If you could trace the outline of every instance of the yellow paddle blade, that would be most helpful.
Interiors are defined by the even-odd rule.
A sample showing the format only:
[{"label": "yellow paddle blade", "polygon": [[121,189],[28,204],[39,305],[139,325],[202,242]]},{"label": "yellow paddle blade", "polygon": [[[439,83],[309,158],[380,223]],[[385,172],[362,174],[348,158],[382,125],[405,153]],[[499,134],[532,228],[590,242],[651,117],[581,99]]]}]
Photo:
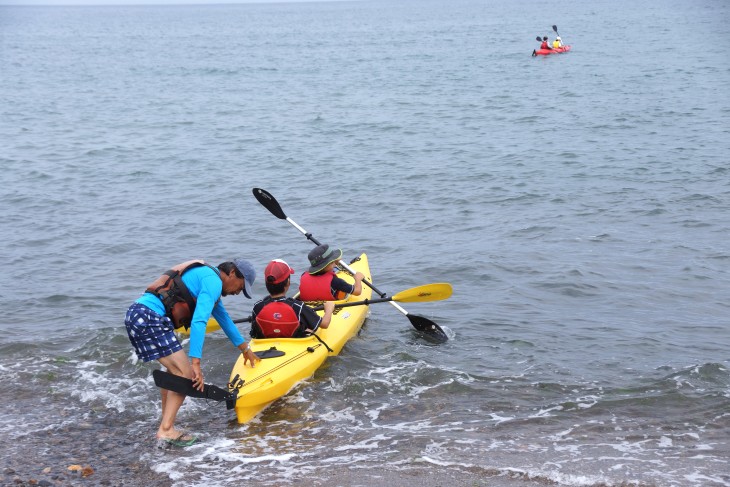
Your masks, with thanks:
[{"label": "yellow paddle blade", "polygon": [[392,296],[392,300],[398,302],[425,302],[442,300],[447,299],[452,295],[452,286],[448,283],[433,283],[408,289],[400,292]]},{"label": "yellow paddle blade", "polygon": [[[207,324],[206,333],[210,333],[216,331],[220,329],[220,325],[218,323],[214,318],[210,318]],[[185,336],[189,336],[190,332],[182,326],[180,329],[176,330],[180,335]]]}]

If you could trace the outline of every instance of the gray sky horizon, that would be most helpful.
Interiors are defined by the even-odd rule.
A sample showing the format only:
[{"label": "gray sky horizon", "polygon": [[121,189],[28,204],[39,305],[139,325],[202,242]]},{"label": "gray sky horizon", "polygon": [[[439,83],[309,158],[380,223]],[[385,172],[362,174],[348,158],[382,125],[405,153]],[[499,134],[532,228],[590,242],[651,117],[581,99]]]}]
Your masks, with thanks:
[{"label": "gray sky horizon", "polygon": [[302,3],[309,2],[316,3],[320,2],[347,1],[353,0],[0,0],[0,6],[103,6],[126,5],[204,5],[227,4],[245,4],[268,3]]}]

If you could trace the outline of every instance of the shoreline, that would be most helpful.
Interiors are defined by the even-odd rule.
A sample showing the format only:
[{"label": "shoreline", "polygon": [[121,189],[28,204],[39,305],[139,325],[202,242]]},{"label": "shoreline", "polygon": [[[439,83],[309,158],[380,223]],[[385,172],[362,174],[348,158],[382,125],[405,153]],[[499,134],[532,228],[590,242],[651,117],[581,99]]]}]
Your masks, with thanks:
[{"label": "shoreline", "polygon": [[[474,467],[457,468],[453,467],[442,467],[431,463],[422,466],[397,469],[385,467],[378,469],[339,467],[322,467],[322,476],[263,481],[260,485],[298,485],[304,483],[318,487],[361,487],[384,486],[413,487],[452,487],[456,486],[473,487],[510,487],[518,482],[520,486],[558,484],[547,479],[532,479],[527,475],[518,471],[509,472],[489,471]],[[90,465],[80,464],[78,469],[71,470],[64,466],[38,468],[37,472],[27,466],[4,466],[2,473],[2,485],[30,486],[44,487],[87,484],[92,485],[148,485],[153,484],[158,487],[169,487],[195,484],[192,478],[188,484],[183,481],[174,481],[165,475],[153,472],[149,467],[141,463],[126,466],[125,476],[114,475],[101,464],[97,469]],[[231,483],[240,482],[242,479],[231,479]]]}]

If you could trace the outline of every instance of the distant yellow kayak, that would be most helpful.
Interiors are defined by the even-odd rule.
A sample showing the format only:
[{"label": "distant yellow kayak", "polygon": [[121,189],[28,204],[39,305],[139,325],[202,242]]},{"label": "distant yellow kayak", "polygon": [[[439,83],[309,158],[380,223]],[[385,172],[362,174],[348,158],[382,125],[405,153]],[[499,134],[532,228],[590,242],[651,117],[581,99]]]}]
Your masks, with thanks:
[{"label": "distant yellow kayak", "polygon": [[[246,423],[274,401],[288,393],[297,383],[312,376],[329,355],[337,355],[348,341],[360,330],[367,316],[369,306],[364,305],[337,309],[328,328],[316,331],[318,337],[274,339],[251,339],[251,346],[254,352],[262,358],[254,368],[243,364],[243,355],[240,355],[231,373],[230,380],[232,386],[239,385],[235,407],[238,423]],[[362,272],[367,280],[371,281],[371,276],[367,256],[363,254],[349,266],[355,271]],[[338,302],[359,301],[371,298],[372,290],[364,285],[360,296],[350,296],[348,300]],[[351,283],[355,281],[347,272],[341,270],[337,275]]]}]

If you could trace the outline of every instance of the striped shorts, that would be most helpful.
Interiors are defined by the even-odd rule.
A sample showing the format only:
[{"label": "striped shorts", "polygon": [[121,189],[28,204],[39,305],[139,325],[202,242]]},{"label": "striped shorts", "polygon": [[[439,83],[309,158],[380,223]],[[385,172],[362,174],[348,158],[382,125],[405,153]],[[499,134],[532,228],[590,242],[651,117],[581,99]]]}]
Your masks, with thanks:
[{"label": "striped shorts", "polygon": [[125,324],[129,338],[139,359],[146,362],[158,359],[172,354],[183,349],[175,334],[173,324],[169,317],[160,315],[144,305],[137,303],[133,303],[126,313]]}]

